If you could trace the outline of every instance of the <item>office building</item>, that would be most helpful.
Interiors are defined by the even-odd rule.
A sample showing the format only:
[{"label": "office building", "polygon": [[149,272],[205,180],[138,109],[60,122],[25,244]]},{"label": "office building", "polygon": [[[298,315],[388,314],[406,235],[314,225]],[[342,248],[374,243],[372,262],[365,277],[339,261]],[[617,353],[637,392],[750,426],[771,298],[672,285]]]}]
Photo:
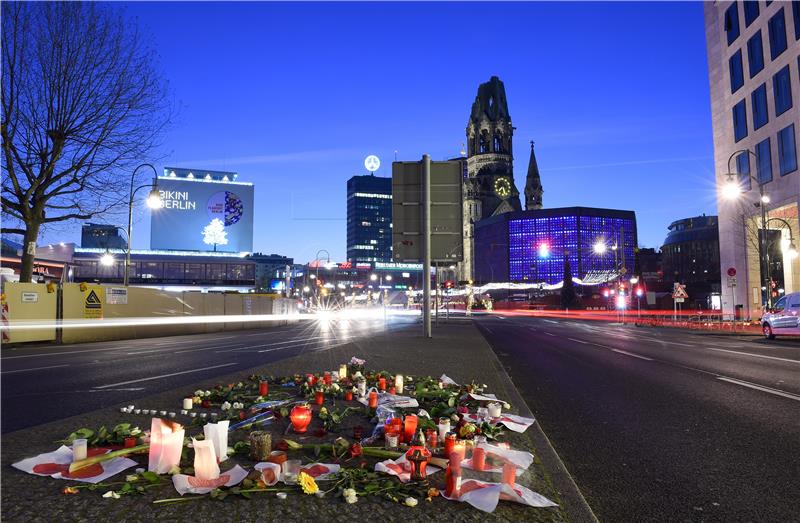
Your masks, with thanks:
[{"label": "office building", "polygon": [[101,224],[87,223],[82,226],[81,235],[81,247],[85,248],[118,249],[127,249],[127,242],[121,233],[119,227],[113,225]]},{"label": "office building", "polygon": [[392,179],[368,175],[363,176],[354,176],[347,181],[347,260],[352,263],[392,262]]},{"label": "office building", "polygon": [[255,272],[256,290],[260,292],[268,292],[276,290],[285,290],[285,282],[287,274],[287,267],[289,267],[288,272],[291,280],[292,269],[291,268],[294,264],[294,259],[278,254],[270,254],[254,253],[246,257],[249,260],[255,262]]},{"label": "office building", "polygon": [[475,225],[475,274],[477,283],[502,282],[521,282],[555,284],[563,281],[565,257],[569,259],[572,276],[587,282],[601,283],[615,280],[624,274],[632,274],[635,268],[635,250],[637,243],[636,214],[632,211],[579,207],[570,207],[510,212],[482,220]]},{"label": "office building", "polygon": [[797,149],[800,124],[800,6],[798,2],[721,1],[704,3],[714,146],[714,155],[719,225],[720,267],[725,280],[722,286],[722,312],[728,316],[739,310],[746,317],[759,318],[762,310],[783,293],[800,290],[800,267],[796,247],[800,240],[798,209],[800,202],[800,172],[798,168]]},{"label": "office building", "polygon": [[669,232],[661,249],[664,280],[668,283],[680,282],[685,285],[691,301],[700,305],[710,306],[709,296],[720,293],[720,271],[718,217],[703,215],[674,221],[668,228]]}]

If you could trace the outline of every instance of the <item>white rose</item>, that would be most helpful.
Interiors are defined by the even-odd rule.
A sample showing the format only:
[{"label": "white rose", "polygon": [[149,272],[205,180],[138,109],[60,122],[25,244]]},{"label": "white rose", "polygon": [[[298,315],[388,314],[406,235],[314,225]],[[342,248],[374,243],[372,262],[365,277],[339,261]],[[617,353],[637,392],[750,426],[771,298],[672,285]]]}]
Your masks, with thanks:
[{"label": "white rose", "polygon": [[412,497],[407,497],[404,502],[406,506],[413,507],[417,506],[418,500]]},{"label": "white rose", "polygon": [[204,391],[198,389],[198,390],[195,391],[194,395],[200,397],[202,397],[204,395]]},{"label": "white rose", "polygon": [[353,504],[357,502],[358,499],[357,496],[354,496],[350,497],[345,497],[345,501],[349,504]]},{"label": "white rose", "polygon": [[107,491],[106,493],[101,496],[104,498],[108,498],[119,499],[120,497],[120,495],[113,491]]},{"label": "white rose", "polygon": [[511,407],[511,405],[509,403],[505,402],[503,403],[503,407],[505,410],[509,410]]},{"label": "white rose", "polygon": [[128,482],[133,482],[138,481],[139,478],[138,475],[133,474],[135,475],[127,475],[125,479],[127,483]]},{"label": "white rose", "polygon": [[204,394],[206,395],[204,396],[210,396],[211,394],[212,393],[208,390],[206,390]]},{"label": "white rose", "polygon": [[231,404],[229,402],[225,401],[221,406],[221,410],[225,411],[230,409],[231,408]]}]

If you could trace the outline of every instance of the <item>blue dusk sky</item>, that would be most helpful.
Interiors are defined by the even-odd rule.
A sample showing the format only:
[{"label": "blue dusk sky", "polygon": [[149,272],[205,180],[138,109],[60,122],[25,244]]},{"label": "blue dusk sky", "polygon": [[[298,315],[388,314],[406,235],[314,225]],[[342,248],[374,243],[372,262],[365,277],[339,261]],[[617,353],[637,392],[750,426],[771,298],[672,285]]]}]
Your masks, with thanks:
[{"label": "blue dusk sky", "polygon": [[[523,192],[531,139],[535,141],[544,190],[544,207],[589,206],[635,210],[641,246],[660,247],[671,221],[703,213],[715,214],[712,137],[702,3],[555,3],[180,3],[124,3],[126,14],[151,35],[180,114],[164,138],[163,165],[239,172],[239,180],[255,183],[254,250],[291,256],[299,263],[313,259],[318,249],[327,249],[336,261],[346,258],[346,179],[365,172],[363,158],[372,153],[383,160],[378,175],[390,176],[392,159],[417,160],[426,152],[435,160],[458,156],[477,86],[495,74],[504,82],[515,133],[515,182]],[[140,210],[133,247],[149,247],[149,217]],[[49,232],[45,240],[79,241],[79,227]]]}]

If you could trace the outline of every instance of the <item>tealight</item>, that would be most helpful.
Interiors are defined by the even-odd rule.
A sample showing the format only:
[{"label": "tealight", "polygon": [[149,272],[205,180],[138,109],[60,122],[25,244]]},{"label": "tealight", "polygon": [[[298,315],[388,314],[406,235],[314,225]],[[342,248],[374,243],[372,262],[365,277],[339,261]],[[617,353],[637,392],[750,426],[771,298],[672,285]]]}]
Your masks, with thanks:
[{"label": "tealight", "polygon": [[160,413],[161,416],[167,416],[167,411],[165,410],[161,410]]},{"label": "tealight", "polygon": [[138,415],[139,414],[141,414],[141,409],[136,409],[135,408],[134,413]]},{"label": "tealight", "polygon": [[184,409],[180,411],[181,415],[187,415],[188,411]]},{"label": "tealight", "polygon": [[502,407],[500,403],[490,403],[487,405],[488,415],[491,418],[495,418],[500,417],[502,411]]},{"label": "tealight", "polygon": [[174,418],[176,417],[176,413],[174,412],[169,412],[168,415],[170,418]]},{"label": "tealight", "polygon": [[196,412],[193,412],[189,413],[189,416],[193,418],[194,418],[198,415],[197,414]]},{"label": "tealight", "polygon": [[205,413],[201,413],[200,416],[201,418],[205,419],[207,416],[207,414]]}]

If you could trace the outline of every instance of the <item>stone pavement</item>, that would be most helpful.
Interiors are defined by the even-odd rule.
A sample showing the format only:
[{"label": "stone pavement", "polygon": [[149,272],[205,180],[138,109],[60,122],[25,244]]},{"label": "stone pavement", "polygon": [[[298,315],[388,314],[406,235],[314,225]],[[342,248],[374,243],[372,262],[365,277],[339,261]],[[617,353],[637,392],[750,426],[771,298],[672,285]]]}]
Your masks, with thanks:
[{"label": "stone pavement", "polygon": [[[150,416],[119,413],[119,405],[2,436],[2,521],[188,521],[347,521],[368,519],[378,521],[429,521],[434,518],[456,521],[592,521],[594,517],[541,430],[536,423],[523,434],[506,431],[513,448],[530,450],[535,456],[534,464],[517,481],[561,505],[557,508],[533,508],[501,501],[493,515],[484,513],[466,504],[435,498],[429,503],[422,499],[417,507],[410,508],[376,497],[361,497],[357,503],[349,505],[332,493],[323,499],[290,491],[287,500],[280,500],[272,493],[258,493],[248,500],[233,495],[223,501],[205,499],[184,503],[153,505],[152,500],[178,497],[171,483],[149,490],[141,496],[124,496],[117,500],[100,497],[103,491],[83,491],[76,495],[62,495],[61,490],[73,482],[26,474],[11,467],[11,463],[59,447],[55,442],[81,427],[112,426],[127,421],[149,430]],[[440,376],[443,372],[461,384],[473,380],[485,383],[488,391],[511,403],[513,412],[530,416],[530,412],[489,346],[470,321],[437,326],[432,340],[422,338],[418,326],[404,330],[380,331],[373,336],[327,350],[308,353],[243,372],[218,378],[137,401],[137,407],[180,411],[180,398],[198,388],[207,389],[217,384],[240,381],[250,374],[286,375],[335,369],[353,356],[365,359],[367,368],[418,376]],[[467,471],[465,475],[498,482],[499,477]],[[432,486],[443,486],[444,473],[440,472],[431,477]],[[146,466],[146,456],[134,458]],[[244,459],[242,465],[249,469],[253,465]],[[233,432],[229,446],[237,440]],[[121,475],[108,481],[121,480]]]}]

